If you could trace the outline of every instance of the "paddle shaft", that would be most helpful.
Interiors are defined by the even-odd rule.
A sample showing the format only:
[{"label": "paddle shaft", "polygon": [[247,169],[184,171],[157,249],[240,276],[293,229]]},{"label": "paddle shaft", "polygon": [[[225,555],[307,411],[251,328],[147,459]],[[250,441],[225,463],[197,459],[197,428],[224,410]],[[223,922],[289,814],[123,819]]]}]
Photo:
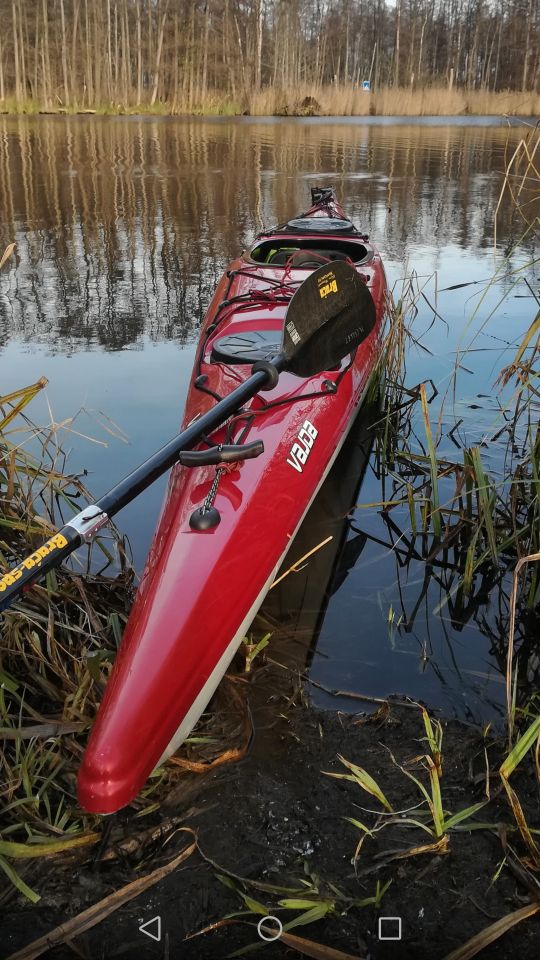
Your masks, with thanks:
[{"label": "paddle shaft", "polygon": [[[60,563],[85,541],[89,541],[112,517],[176,463],[181,452],[192,448],[202,436],[218,428],[234,414],[268,382],[268,373],[262,369],[252,374],[247,380],[172,439],[92,505],[82,511],[32,554],[0,578],[0,611],[7,609],[22,591]],[[278,371],[284,367],[281,355],[272,362]]]}]

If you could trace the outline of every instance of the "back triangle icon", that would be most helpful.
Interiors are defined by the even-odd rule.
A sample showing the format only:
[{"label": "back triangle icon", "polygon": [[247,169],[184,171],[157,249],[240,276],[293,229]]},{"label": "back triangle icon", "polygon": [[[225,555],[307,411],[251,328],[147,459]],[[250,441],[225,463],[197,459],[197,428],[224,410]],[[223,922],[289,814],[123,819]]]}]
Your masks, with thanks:
[{"label": "back triangle icon", "polygon": [[[138,927],[139,931],[157,942],[161,941],[161,916],[157,916]],[[150,926],[154,926],[154,931],[150,931]]]}]

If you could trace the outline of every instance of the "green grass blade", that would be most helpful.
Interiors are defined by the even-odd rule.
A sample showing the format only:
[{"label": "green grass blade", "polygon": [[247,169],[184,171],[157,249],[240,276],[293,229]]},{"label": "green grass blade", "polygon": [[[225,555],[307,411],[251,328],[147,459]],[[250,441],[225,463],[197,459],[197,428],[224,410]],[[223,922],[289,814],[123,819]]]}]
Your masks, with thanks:
[{"label": "green grass blade", "polygon": [[0,856],[0,867],[8,877],[9,879],[18,890],[33,903],[37,903],[41,899],[40,895],[35,892],[26,884],[8,861],[5,860],[4,857]]},{"label": "green grass blade", "polygon": [[500,768],[500,775],[506,781],[514,771],[528,751],[536,741],[540,735],[540,714],[519,739],[504,761]]},{"label": "green grass blade", "polygon": [[429,456],[431,480],[431,520],[434,532],[437,537],[441,536],[442,532],[438,483],[438,468],[436,450],[430,422],[425,384],[420,384],[420,394],[421,404]]},{"label": "green grass blade", "polygon": [[392,806],[375,780],[362,768],[345,759],[342,755],[337,755],[340,762],[351,771],[351,775],[343,775],[331,773],[326,774],[336,778],[353,780],[365,791],[377,799],[388,812],[394,812]]},{"label": "green grass blade", "polygon": [[477,483],[476,489],[479,506],[479,513],[484,525],[490,553],[494,562],[498,561],[498,552],[494,525],[493,520],[494,498],[491,485],[483,467],[479,448],[476,447],[471,450],[471,456]]},{"label": "green grass blade", "polygon": [[481,801],[466,808],[447,818],[444,822],[444,829],[448,830],[452,829],[474,815],[477,811],[481,809],[489,802],[487,801]]}]

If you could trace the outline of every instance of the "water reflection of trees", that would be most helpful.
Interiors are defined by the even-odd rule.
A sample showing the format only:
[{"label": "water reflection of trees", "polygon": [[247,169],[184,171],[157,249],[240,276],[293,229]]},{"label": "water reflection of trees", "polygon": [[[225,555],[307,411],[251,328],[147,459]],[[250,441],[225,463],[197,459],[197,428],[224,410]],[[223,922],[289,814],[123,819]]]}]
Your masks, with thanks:
[{"label": "water reflection of trees", "polygon": [[[467,249],[489,246],[507,136],[518,137],[504,128],[369,126],[354,123],[167,120],[74,118],[0,120],[0,242],[16,239],[18,262],[0,286],[0,333],[3,343],[14,337],[33,343],[47,343],[55,352],[93,346],[113,350],[141,343],[143,338],[185,340],[193,337],[222,267],[260,226],[282,220],[306,205],[308,178],[334,179],[351,215],[377,238],[390,256],[401,260],[412,244],[424,244],[442,251],[450,243]],[[499,236],[504,243],[513,230],[511,212],[499,216]]]}]

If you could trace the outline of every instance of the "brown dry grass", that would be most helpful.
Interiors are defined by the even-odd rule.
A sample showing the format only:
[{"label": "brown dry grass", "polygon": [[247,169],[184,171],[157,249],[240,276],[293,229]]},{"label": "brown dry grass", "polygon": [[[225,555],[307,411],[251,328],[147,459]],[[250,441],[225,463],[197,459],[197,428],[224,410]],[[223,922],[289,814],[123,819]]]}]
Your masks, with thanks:
[{"label": "brown dry grass", "polygon": [[[101,838],[102,818],[87,815],[76,803],[75,777],[84,746],[115,657],[132,600],[134,575],[124,541],[113,526],[90,547],[77,551],[75,561],[50,572],[0,615],[0,906],[18,891],[35,903],[41,895],[33,886],[40,860],[76,851],[86,859]],[[29,419],[25,408],[48,383],[44,380],[0,397],[0,573],[4,573],[92,498],[78,476],[68,473],[59,435],[61,425],[52,422],[42,429]],[[155,772],[132,807],[128,831],[122,827],[121,842],[131,843],[145,833],[145,817],[158,809],[172,786],[193,773],[204,774],[213,767],[243,757],[251,735],[249,716],[241,692],[227,690],[227,716],[204,715],[198,727],[198,736],[184,745],[182,757]],[[36,881],[43,886],[47,877],[42,872]],[[22,878],[31,872],[32,887]]]},{"label": "brown dry grass", "polygon": [[404,88],[382,88],[369,94],[349,86],[328,85],[321,87],[306,85],[294,91],[284,91],[274,88],[267,88],[249,97],[249,110],[252,115],[309,115],[310,105],[303,106],[307,98],[313,98],[318,104],[310,104],[314,115],[359,116],[367,115],[388,116],[524,115],[535,116],[540,115],[540,95],[533,92],[526,93],[510,91],[494,93],[487,91],[468,91],[456,88],[449,90],[445,87],[432,87],[420,89]]},{"label": "brown dry grass", "polygon": [[540,94],[534,92],[508,91],[492,92],[484,90],[470,91],[459,88],[436,87],[414,88],[408,86],[399,88],[381,87],[369,94],[351,84],[329,84],[321,86],[305,83],[293,90],[268,86],[259,91],[247,91],[234,100],[220,90],[209,90],[203,95],[169,101],[161,101],[151,105],[131,102],[97,103],[90,108],[75,104],[67,108],[61,105],[46,107],[35,100],[17,101],[9,98],[0,102],[0,114],[37,114],[41,113],[119,115],[180,115],[231,116],[245,114],[256,116],[464,116],[540,116]]}]

